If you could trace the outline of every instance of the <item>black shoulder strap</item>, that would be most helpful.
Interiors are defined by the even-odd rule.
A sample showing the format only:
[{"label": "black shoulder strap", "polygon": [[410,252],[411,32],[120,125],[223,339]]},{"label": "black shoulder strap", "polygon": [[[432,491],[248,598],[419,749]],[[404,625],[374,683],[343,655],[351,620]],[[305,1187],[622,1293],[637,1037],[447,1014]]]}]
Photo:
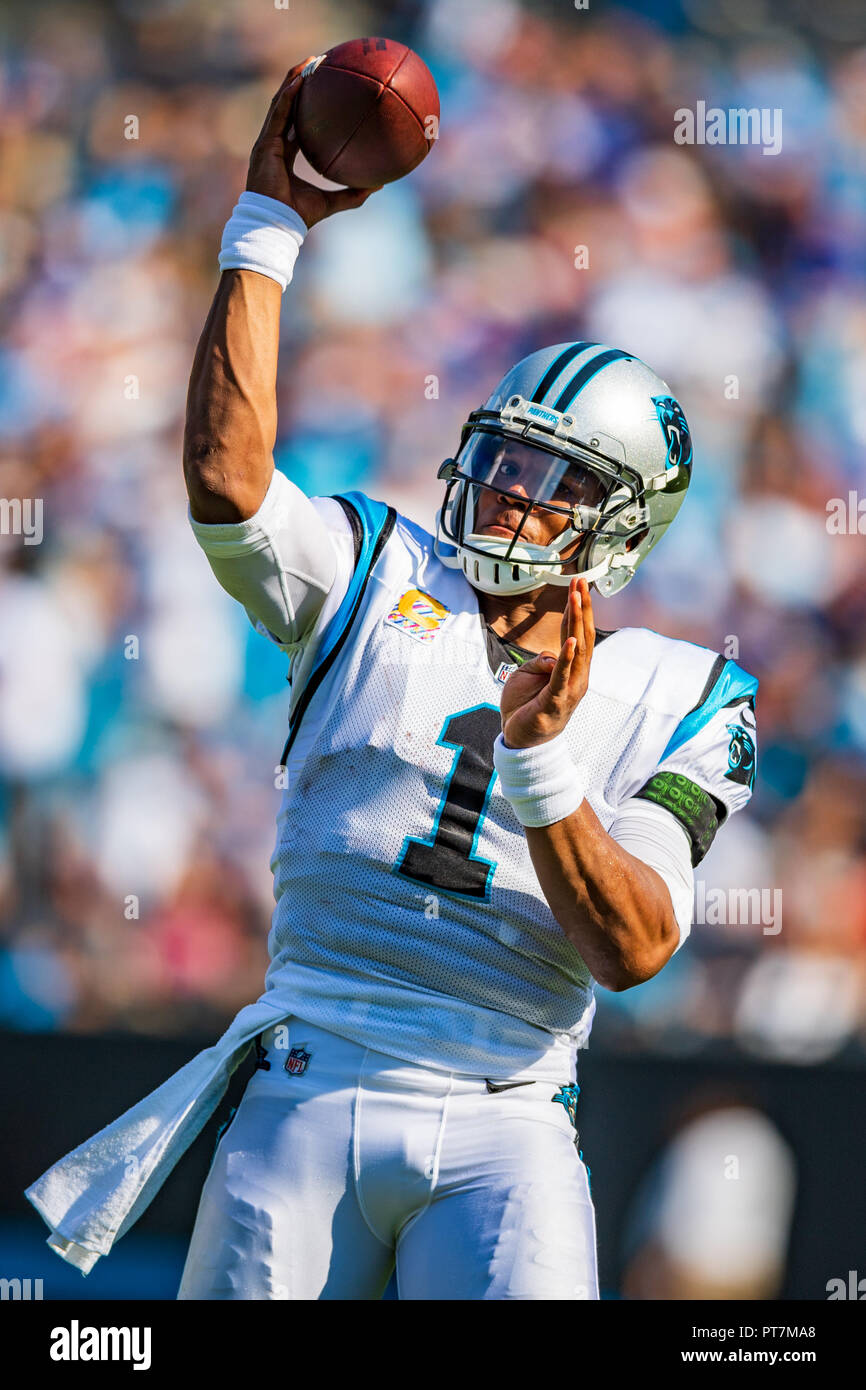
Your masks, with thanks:
[{"label": "black shoulder strap", "polygon": [[312,672],[290,717],[289,732],[280,760],[280,765],[284,767],[304,715],[312,699],[324,680],[342,650],[360,608],[370,576],[394,527],[397,513],[393,507],[388,507],[385,519],[364,562],[364,574],[359,575],[357,566],[364,546],[364,529],[361,520],[352,504],[345,497],[337,497],[349,520],[355,542],[355,572],[352,582],[356,589],[351,609],[335,642]]},{"label": "black shoulder strap", "polygon": [[346,516],[352,530],[354,549],[354,563],[356,568],[362,552],[364,534],[362,522],[355,508],[347,498],[338,495],[334,498],[340,505]]}]

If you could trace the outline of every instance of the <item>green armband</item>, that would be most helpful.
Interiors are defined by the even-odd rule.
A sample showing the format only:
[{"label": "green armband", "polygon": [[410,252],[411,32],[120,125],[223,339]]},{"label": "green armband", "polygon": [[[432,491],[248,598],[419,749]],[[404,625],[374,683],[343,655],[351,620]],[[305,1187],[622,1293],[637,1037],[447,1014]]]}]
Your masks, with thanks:
[{"label": "green armband", "polygon": [[635,795],[660,805],[674,816],[685,828],[692,846],[692,865],[696,866],[704,857],[711,845],[716,832],[727,813],[724,804],[681,773],[662,771],[655,774]]}]

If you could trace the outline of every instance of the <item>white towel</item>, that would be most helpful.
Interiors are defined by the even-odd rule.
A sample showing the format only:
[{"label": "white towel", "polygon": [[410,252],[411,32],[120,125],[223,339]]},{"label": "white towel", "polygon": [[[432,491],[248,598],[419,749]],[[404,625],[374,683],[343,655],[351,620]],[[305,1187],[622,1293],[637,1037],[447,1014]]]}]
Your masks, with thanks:
[{"label": "white towel", "polygon": [[85,1275],[141,1215],[177,1162],[201,1130],[223,1097],[231,1076],[248,1051],[253,1038],[287,1016],[285,1006],[269,1003],[266,996],[242,1009],[217,1044],[201,1052],[137,1105],[58,1161],[28,1188],[25,1194],[50,1227],[48,1245]]}]

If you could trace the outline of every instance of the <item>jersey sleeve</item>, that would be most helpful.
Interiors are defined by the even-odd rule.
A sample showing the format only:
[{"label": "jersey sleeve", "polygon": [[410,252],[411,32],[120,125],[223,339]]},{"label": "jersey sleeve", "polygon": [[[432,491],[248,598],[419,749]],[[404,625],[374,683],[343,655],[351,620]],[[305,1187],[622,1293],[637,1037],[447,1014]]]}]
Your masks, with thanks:
[{"label": "jersey sleeve", "polygon": [[313,630],[326,600],[339,605],[352,580],[356,551],[352,525],[343,508],[334,498],[309,498],[276,468],[261,506],[251,519],[235,524],[204,524],[189,517],[192,529],[220,585],[243,606],[255,629],[286,651],[297,650]]},{"label": "jersey sleeve", "polygon": [[749,802],[753,789],[756,766],[756,732],[755,699],[759,681],[731,660],[718,657],[709,675],[701,701],[684,715],[661,754],[657,769],[635,795],[664,809],[683,827],[690,841],[692,866],[696,866],[706,854],[720,825]]},{"label": "jersey sleeve", "polygon": [[628,852],[657,872],[666,884],[679,930],[678,951],[691,931],[694,903],[694,874],[691,859],[691,844],[685,828],[668,811],[643,798],[631,797],[618,808],[616,817],[609,831],[610,836]]},{"label": "jersey sleeve", "polygon": [[609,833],[624,848],[659,873],[668,888],[679,929],[678,951],[690,932],[694,900],[694,869],[706,854],[717,831],[727,818],[749,801],[754,783],[756,760],[755,703],[758,680],[732,662],[719,656],[712,666],[699,702],[683,716],[662,752],[656,770],[640,789],[620,805]]}]

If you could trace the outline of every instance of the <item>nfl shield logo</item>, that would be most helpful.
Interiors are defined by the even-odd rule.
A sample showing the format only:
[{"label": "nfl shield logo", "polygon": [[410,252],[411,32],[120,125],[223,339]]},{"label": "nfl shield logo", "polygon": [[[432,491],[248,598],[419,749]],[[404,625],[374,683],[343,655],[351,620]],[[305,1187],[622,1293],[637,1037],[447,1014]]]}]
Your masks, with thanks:
[{"label": "nfl shield logo", "polygon": [[291,1075],[300,1075],[304,1073],[311,1058],[311,1054],[305,1050],[304,1046],[292,1047],[285,1062],[285,1070]]}]

